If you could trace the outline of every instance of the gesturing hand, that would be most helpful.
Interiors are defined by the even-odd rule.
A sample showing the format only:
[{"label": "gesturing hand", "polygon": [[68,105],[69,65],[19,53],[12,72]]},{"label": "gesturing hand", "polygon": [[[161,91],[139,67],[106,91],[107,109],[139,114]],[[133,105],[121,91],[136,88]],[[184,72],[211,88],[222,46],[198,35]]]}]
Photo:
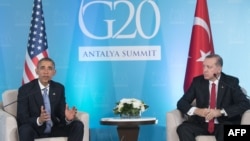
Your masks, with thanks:
[{"label": "gesturing hand", "polygon": [[39,117],[39,123],[41,123],[41,124],[45,122],[46,121],[50,120],[50,115],[45,111],[44,106],[41,106],[41,113]]},{"label": "gesturing hand", "polygon": [[69,109],[68,104],[66,104],[65,113],[66,119],[69,121],[73,120],[76,116],[77,110],[74,106],[72,109]]}]

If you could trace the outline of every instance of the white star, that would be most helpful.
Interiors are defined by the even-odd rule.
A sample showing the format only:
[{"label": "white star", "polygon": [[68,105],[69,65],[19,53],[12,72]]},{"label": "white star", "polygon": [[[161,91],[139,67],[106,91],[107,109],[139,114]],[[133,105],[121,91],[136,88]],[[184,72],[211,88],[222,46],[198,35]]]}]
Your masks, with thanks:
[{"label": "white star", "polygon": [[40,38],[38,42],[40,44],[43,42]]},{"label": "white star", "polygon": [[41,33],[38,35],[41,37],[43,37],[43,34]]},{"label": "white star", "polygon": [[201,50],[200,49],[201,57],[196,60],[198,62],[203,62],[206,56],[210,55],[211,53],[211,51],[209,51],[206,53]]}]

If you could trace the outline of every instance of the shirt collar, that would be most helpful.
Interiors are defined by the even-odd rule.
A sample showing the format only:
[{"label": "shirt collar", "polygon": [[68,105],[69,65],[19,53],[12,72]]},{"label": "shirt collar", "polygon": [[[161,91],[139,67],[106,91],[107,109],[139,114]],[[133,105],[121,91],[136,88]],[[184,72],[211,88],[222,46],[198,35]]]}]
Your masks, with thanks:
[{"label": "shirt collar", "polygon": [[50,84],[49,84],[46,86],[45,86],[41,83],[39,79],[38,80],[39,86],[42,91],[44,88],[49,88]]},{"label": "shirt collar", "polygon": [[216,83],[214,84],[218,85],[221,75],[220,76],[219,75],[215,81],[211,81],[210,79],[209,83],[211,86],[212,83]]}]

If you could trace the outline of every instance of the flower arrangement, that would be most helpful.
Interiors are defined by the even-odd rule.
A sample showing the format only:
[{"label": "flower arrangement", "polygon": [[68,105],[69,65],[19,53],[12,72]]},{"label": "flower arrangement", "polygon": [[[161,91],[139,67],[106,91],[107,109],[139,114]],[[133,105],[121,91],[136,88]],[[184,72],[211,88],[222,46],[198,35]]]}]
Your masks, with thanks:
[{"label": "flower arrangement", "polygon": [[114,114],[119,114],[120,116],[131,117],[139,117],[141,113],[145,111],[149,106],[144,103],[143,101],[133,98],[125,98],[121,99],[118,103],[117,101],[116,105],[113,110]]}]

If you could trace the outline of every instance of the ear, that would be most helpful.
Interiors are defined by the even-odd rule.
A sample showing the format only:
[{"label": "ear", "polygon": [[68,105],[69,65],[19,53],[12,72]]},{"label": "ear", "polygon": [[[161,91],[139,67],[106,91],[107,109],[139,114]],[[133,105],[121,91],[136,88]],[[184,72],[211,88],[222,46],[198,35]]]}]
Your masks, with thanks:
[{"label": "ear", "polygon": [[38,69],[36,67],[35,71],[38,76]]},{"label": "ear", "polygon": [[220,68],[219,71],[220,74],[222,72],[222,68]]},{"label": "ear", "polygon": [[56,70],[54,69],[53,75],[55,75],[56,74]]},{"label": "ear", "polygon": [[218,69],[217,73],[221,73],[222,71],[222,67],[218,67]]}]

